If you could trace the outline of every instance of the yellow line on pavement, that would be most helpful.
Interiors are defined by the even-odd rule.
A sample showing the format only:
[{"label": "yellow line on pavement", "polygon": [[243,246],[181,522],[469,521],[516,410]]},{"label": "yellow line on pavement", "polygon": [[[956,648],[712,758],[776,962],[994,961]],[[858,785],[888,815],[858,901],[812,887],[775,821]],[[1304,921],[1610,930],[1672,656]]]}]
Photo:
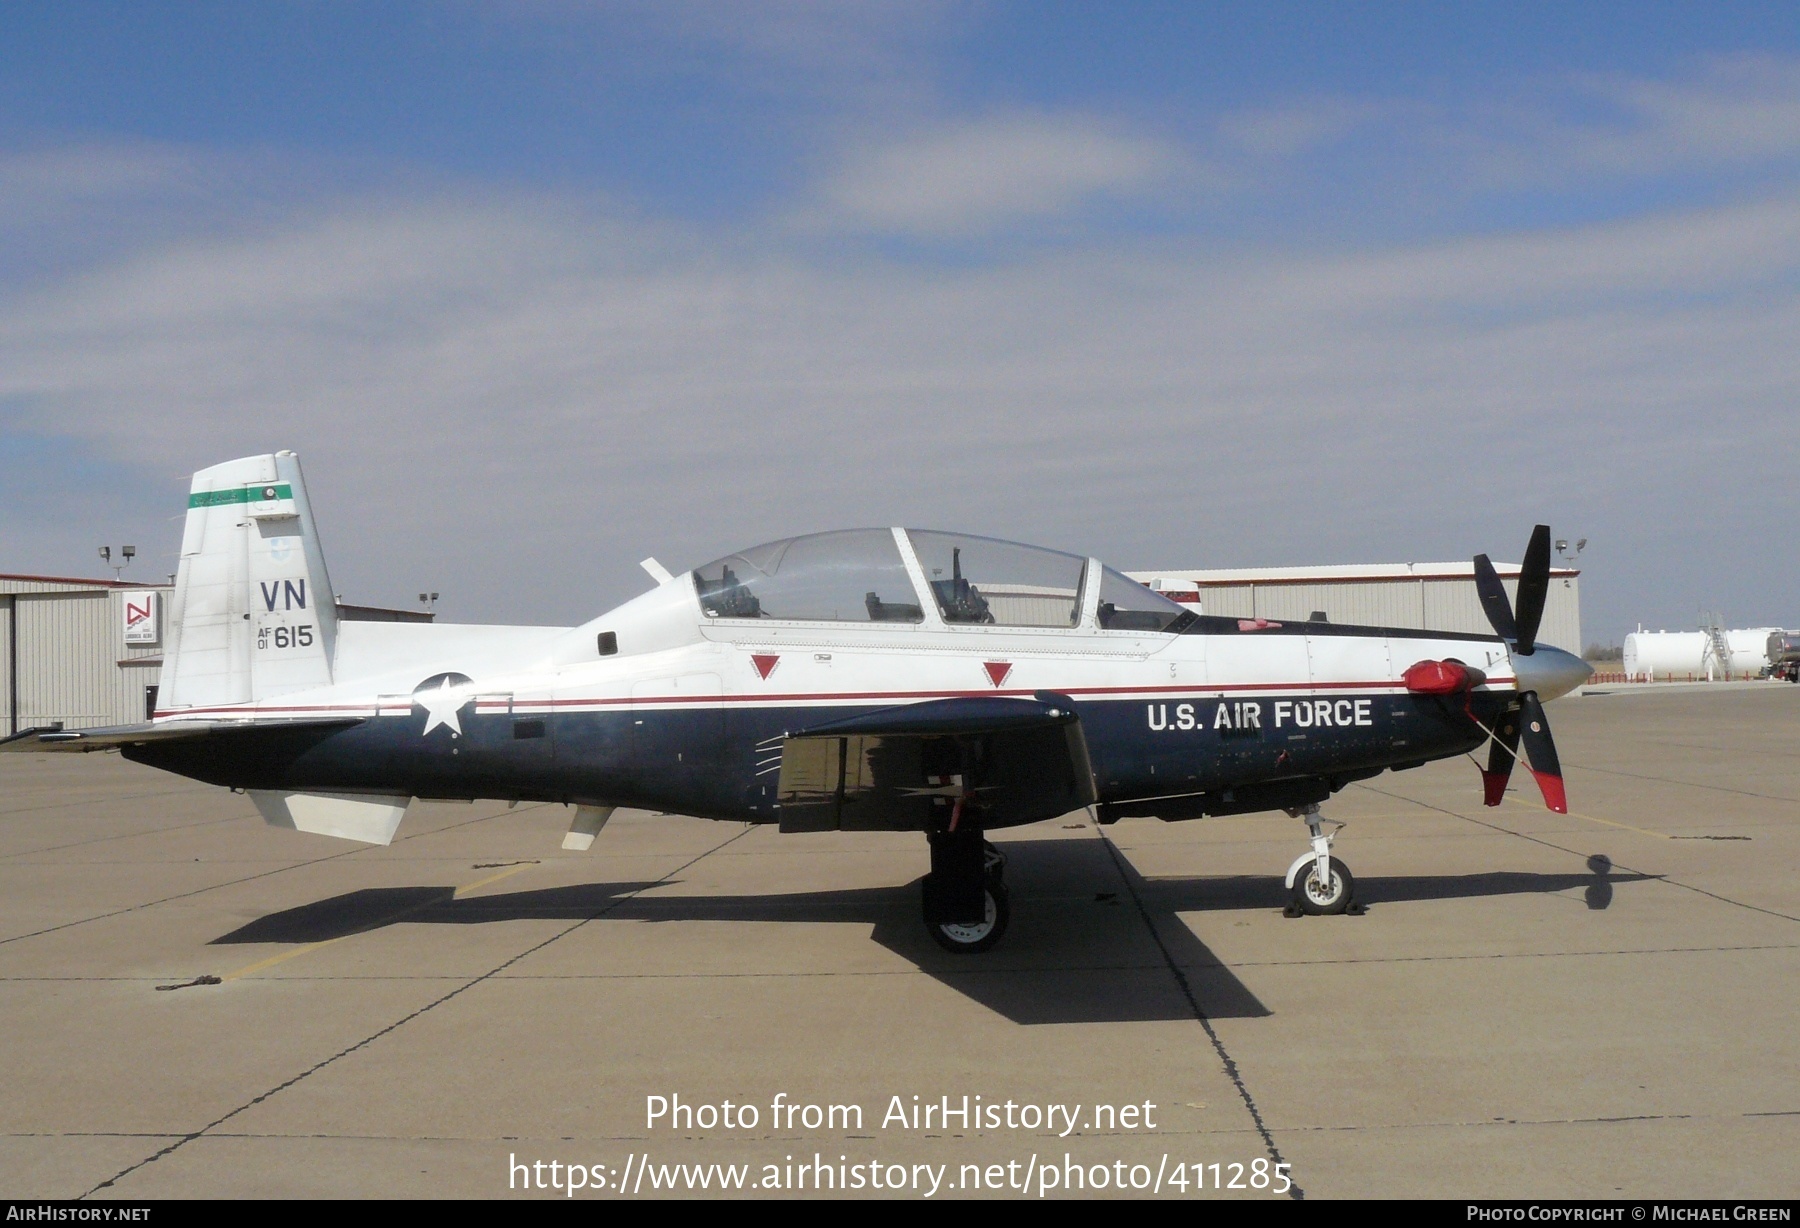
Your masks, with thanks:
[{"label": "yellow line on pavement", "polygon": [[[229,982],[259,972],[284,962],[338,943],[356,935],[350,934],[297,947],[274,955],[223,975],[220,981]],[[461,898],[476,890],[535,867],[538,862],[526,862],[502,870],[455,889],[452,898]],[[413,906],[383,919],[375,928],[380,928],[426,908],[438,901],[434,900]],[[366,933],[367,929],[356,932]]]},{"label": "yellow line on pavement", "polygon": [[[1626,830],[1660,839],[1671,839],[1668,834],[1650,830],[1607,819],[1572,811],[1566,812],[1571,817]],[[1537,808],[1536,804],[1508,795],[1505,800],[1533,809]]]},{"label": "yellow line on pavement", "polygon": [[352,935],[346,935],[299,947],[275,955],[223,975],[220,981],[229,982],[263,970],[291,959],[343,941]]},{"label": "yellow line on pavement", "polygon": [[507,878],[536,866],[538,862],[525,862],[502,870],[494,874],[457,888],[454,893],[454,898],[460,898],[480,888]]}]

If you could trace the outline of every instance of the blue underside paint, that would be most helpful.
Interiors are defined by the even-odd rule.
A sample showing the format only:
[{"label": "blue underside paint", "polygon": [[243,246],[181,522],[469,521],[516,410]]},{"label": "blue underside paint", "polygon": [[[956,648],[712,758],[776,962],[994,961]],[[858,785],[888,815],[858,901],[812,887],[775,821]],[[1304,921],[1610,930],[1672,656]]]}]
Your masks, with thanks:
[{"label": "blue underside paint", "polygon": [[[146,744],[124,748],[130,758],[222,786],[300,791],[362,791],[432,798],[490,798],[611,804],[738,821],[775,822],[780,740],[784,733],[879,707],[834,707],[657,709],[537,714],[461,714],[462,737],[442,725],[425,736],[423,708],[339,730],[293,731],[265,728],[192,741]],[[1220,700],[1203,696],[1076,702],[1102,802],[1221,790],[1275,780],[1355,778],[1473,750],[1486,739],[1469,715],[1489,726],[1514,696],[1496,692],[1454,697],[1355,694],[1300,698],[1283,693]],[[1246,703],[1260,705],[1260,726],[1244,718]],[[1288,706],[1277,725],[1277,704]]]}]

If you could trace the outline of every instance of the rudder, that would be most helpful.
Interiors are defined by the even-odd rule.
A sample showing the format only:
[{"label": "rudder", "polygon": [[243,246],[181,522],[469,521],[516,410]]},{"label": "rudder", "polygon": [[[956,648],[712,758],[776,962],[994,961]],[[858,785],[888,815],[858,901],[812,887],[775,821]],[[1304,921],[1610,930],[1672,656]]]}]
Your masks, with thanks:
[{"label": "rudder", "polygon": [[197,472],[192,481],[178,573],[170,611],[169,639],[158,698],[159,716],[179,710],[245,703],[329,684],[337,627],[336,604],[307,497],[297,454],[285,451],[231,461]]}]

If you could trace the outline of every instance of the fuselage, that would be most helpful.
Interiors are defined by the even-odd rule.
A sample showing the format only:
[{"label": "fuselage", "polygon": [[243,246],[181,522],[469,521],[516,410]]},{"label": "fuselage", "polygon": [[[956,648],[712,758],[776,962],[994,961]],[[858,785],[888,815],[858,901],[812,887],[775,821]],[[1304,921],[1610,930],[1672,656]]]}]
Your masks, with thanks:
[{"label": "fuselage", "polygon": [[[717,617],[702,607],[691,576],[680,577],[577,629],[346,625],[340,630],[338,682],[253,703],[160,711],[158,721],[205,719],[268,722],[251,737],[128,746],[130,758],[235,788],[553,801],[634,807],[750,822],[775,822],[782,737],[825,720],[937,698],[1065,695],[1079,713],[1101,802],[1113,804],[1182,797],[1289,780],[1343,782],[1474,750],[1521,689],[1509,645],[1494,636],[1188,616],[1167,630],[1107,628],[1089,600],[1076,625],[1067,627],[957,625],[941,618],[845,624],[786,619]],[[1478,687],[1452,696],[1410,692],[1402,675],[1420,660],[1460,660],[1486,676]],[[281,721],[335,716],[361,721],[347,727],[282,729]],[[1541,647],[1532,668],[1554,674],[1568,654]]]}]

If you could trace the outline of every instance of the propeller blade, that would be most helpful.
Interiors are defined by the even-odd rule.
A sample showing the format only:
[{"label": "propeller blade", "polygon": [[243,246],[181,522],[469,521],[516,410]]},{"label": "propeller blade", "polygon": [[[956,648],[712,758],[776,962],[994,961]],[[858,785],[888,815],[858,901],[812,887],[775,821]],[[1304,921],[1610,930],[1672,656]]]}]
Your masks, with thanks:
[{"label": "propeller blade", "polygon": [[1482,773],[1485,806],[1496,807],[1500,805],[1516,759],[1520,736],[1519,714],[1517,709],[1508,709],[1500,718],[1495,728],[1496,742],[1491,744],[1488,766]]},{"label": "propeller blade", "polygon": [[1557,813],[1568,813],[1560,763],[1542,706],[1535,692],[1525,692],[1520,698],[1519,728],[1529,762],[1529,768],[1543,794],[1547,807]]},{"label": "propeller blade", "polygon": [[1524,558],[1518,583],[1515,616],[1517,632],[1517,652],[1528,656],[1535,650],[1535,641],[1548,594],[1551,553],[1550,527],[1546,525],[1537,525],[1534,530]]},{"label": "propeller blade", "polygon": [[1484,610],[1497,635],[1508,641],[1517,640],[1517,630],[1511,603],[1491,562],[1486,554],[1474,556],[1474,574],[1477,590]]}]

